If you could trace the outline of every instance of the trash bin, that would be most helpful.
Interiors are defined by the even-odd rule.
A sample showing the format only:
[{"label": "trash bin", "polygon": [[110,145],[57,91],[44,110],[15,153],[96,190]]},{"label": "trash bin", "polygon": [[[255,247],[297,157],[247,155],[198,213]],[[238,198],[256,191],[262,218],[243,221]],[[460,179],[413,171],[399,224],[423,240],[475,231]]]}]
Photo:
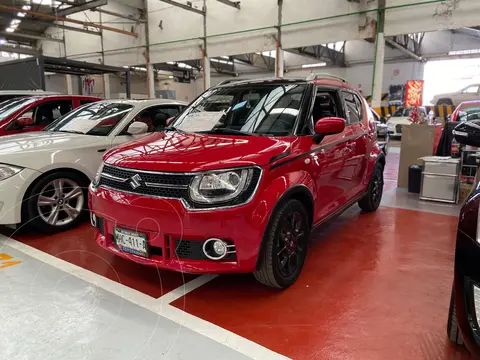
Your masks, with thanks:
[{"label": "trash bin", "polygon": [[423,166],[414,164],[414,165],[409,166],[408,177],[408,192],[413,193],[417,193],[419,194],[421,190],[421,180],[423,168]]}]

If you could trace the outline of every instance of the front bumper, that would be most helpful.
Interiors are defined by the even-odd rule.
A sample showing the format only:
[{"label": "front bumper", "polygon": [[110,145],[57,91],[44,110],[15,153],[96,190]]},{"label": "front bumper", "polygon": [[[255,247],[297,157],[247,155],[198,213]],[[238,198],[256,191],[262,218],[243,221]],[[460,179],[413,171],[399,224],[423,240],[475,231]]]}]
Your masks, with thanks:
[{"label": "front bumper", "polygon": [[480,311],[476,311],[475,301],[480,302],[479,296],[474,294],[474,286],[480,287],[480,268],[479,264],[480,256],[480,247],[475,240],[471,238],[459,229],[457,237],[455,264],[454,295],[457,321],[466,345],[469,350],[474,356],[474,358],[480,358]]},{"label": "front bumper", "polygon": [[9,225],[21,223],[21,209],[25,194],[28,188],[36,178],[42,174],[35,170],[26,168],[15,175],[0,182],[0,225]]},{"label": "front bumper", "polygon": [[[252,201],[245,205],[232,208],[200,211],[188,211],[179,200],[156,198],[125,193],[103,188],[94,189],[90,187],[90,209],[98,220],[94,239],[99,245],[118,256],[149,266],[189,273],[217,273],[250,272],[254,271],[264,228],[257,220],[256,202]],[[117,248],[113,236],[115,227],[138,232],[146,235],[149,253],[148,258],[123,252]],[[203,256],[202,245],[208,238],[218,238],[235,245],[235,254],[219,261],[211,260]]]}]

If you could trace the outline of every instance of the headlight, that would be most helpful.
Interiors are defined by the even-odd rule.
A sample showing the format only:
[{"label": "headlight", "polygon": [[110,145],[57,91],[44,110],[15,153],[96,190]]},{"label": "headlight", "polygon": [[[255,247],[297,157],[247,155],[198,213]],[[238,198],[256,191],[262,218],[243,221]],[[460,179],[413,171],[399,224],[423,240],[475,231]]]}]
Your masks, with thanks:
[{"label": "headlight", "polygon": [[23,168],[11,165],[5,164],[0,164],[0,181],[11,177],[20,172]]},{"label": "headlight", "polygon": [[243,169],[205,173],[197,175],[192,181],[189,190],[190,197],[194,202],[203,204],[228,202],[241,194],[248,186],[252,178],[253,168]]},{"label": "headlight", "polygon": [[99,185],[103,169],[104,165],[103,162],[102,162],[99,167],[94,178],[92,182],[92,185],[95,187]]}]

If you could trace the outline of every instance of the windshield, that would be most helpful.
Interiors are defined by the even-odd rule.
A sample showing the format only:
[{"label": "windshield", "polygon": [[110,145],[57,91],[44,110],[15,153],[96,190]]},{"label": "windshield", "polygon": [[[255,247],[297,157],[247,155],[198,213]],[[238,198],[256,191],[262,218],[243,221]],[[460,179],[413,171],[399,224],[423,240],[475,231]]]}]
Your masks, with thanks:
[{"label": "windshield", "polygon": [[394,112],[393,117],[409,117],[410,115],[411,109],[407,108],[402,108],[398,109]]},{"label": "windshield", "polygon": [[177,130],[200,133],[215,133],[249,135],[271,135],[282,136],[289,135],[293,130],[300,109],[301,101],[307,85],[285,84],[276,85],[256,85],[224,87],[209,90],[192,103],[172,125]]},{"label": "windshield", "polygon": [[11,115],[20,110],[24,107],[34,102],[35,102],[35,98],[16,98],[10,99],[0,103],[0,123]]},{"label": "windshield", "polygon": [[45,131],[77,133],[81,134],[107,136],[115,127],[134,107],[124,103],[96,102],[82,106],[60,118],[45,129]]},{"label": "windshield", "polygon": [[459,117],[458,121],[462,122],[467,121],[476,120],[480,120],[480,104],[476,104],[476,105],[467,106],[463,107],[462,108],[459,113]]}]

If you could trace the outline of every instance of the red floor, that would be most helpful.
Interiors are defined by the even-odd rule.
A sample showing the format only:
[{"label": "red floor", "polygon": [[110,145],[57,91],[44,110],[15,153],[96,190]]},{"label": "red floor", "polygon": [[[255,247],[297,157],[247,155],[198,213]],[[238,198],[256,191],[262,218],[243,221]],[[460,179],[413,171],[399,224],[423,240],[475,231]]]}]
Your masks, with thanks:
[{"label": "red floor", "polygon": [[294,286],[282,292],[267,289],[257,285],[250,276],[222,276],[173,303],[177,307],[294,359],[469,359],[468,353],[451,346],[446,337],[446,323],[453,272],[453,251],[457,218],[420,212],[382,207],[376,214],[361,214],[357,209],[353,209],[315,234],[302,275]]},{"label": "red floor", "polygon": [[[346,359],[359,360],[394,359],[465,360],[470,358],[466,350],[452,346],[446,336],[446,324],[453,271],[453,255],[457,218],[408,210],[382,207],[374,214],[361,214],[357,206],[315,232],[304,269],[297,283],[284,292],[267,289],[255,283],[251,275],[221,276],[174,302],[173,305],[280,353],[295,359]],[[12,237],[36,248],[153,296],[158,297],[188,281],[194,277],[144,267],[114,256],[98,247],[93,240],[91,225],[86,224],[79,228],[63,234],[49,236],[15,233]],[[385,191],[396,187],[399,154],[389,153],[385,173]]]}]

